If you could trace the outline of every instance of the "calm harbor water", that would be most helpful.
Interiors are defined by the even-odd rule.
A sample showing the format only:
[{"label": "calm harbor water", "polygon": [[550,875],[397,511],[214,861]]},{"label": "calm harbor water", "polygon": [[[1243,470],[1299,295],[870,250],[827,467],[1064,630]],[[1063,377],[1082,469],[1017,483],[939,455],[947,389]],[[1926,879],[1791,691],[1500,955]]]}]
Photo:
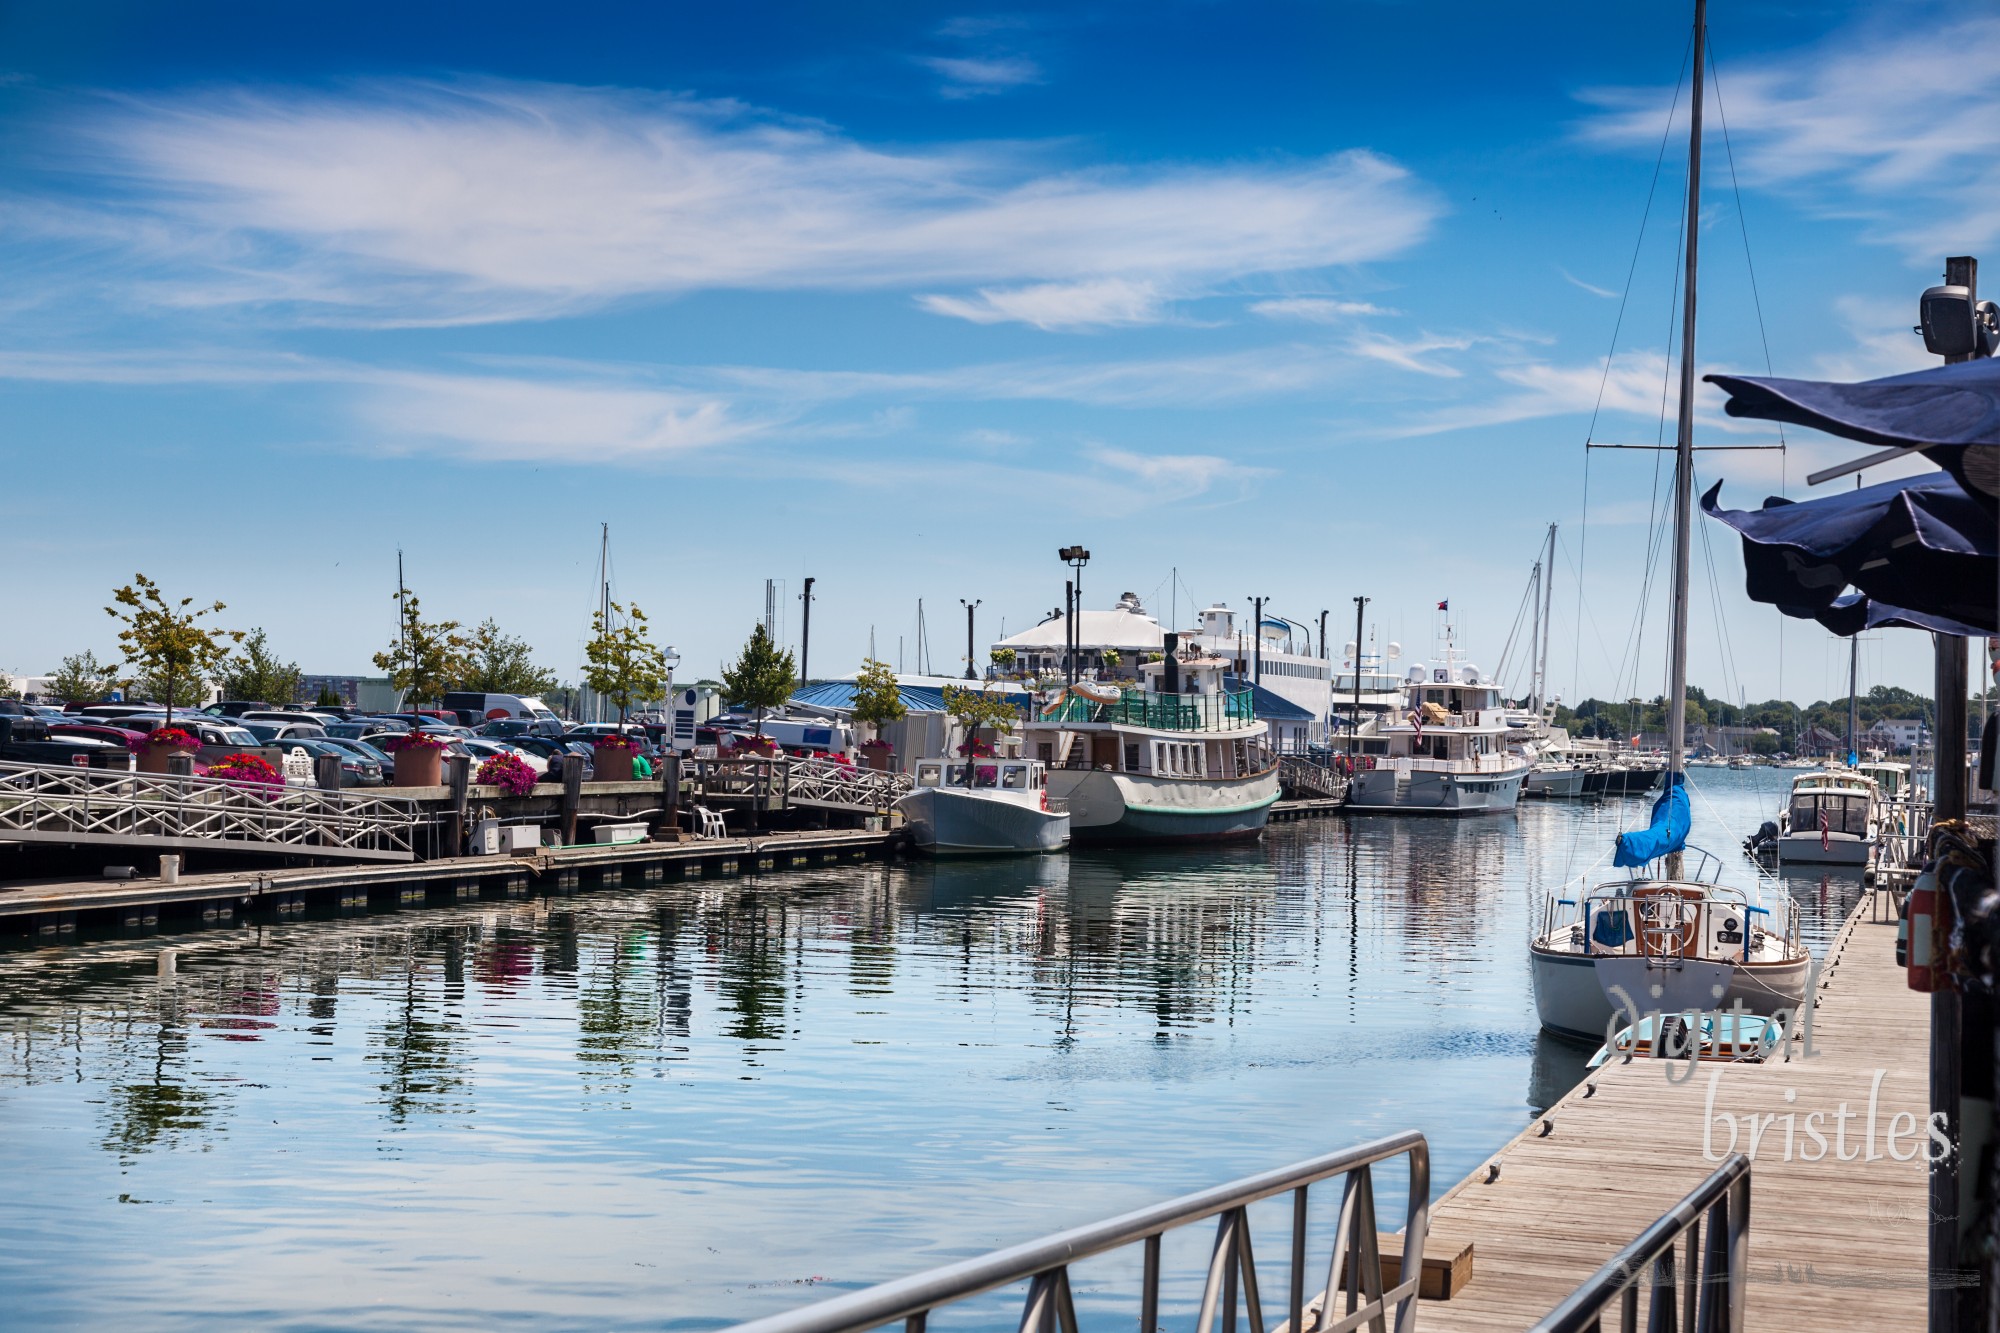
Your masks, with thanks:
[{"label": "calm harbor water", "polygon": [[[1411,1126],[1429,1135],[1438,1189],[1465,1174],[1580,1075],[1585,1054],[1537,1035],[1524,949],[1545,892],[1598,861],[1615,830],[1644,823],[1647,801],[1524,805],[1515,816],[1458,822],[1362,817],[1274,826],[1257,846],[1185,853],[1085,854],[1027,862],[870,865],[512,902],[0,953],[0,1304],[8,1325],[160,1328],[715,1327]],[[1697,771],[1694,839],[1746,870],[1737,841],[1777,809],[1790,773]],[[1818,948],[1860,894],[1856,875],[1789,874]],[[182,949],[177,982],[154,976],[162,946]]]}]

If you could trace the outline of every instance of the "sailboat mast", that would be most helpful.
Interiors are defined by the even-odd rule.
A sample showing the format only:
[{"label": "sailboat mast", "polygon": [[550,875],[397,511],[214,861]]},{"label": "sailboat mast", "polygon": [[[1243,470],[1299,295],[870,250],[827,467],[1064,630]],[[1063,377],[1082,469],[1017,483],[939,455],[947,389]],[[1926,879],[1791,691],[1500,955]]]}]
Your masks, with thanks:
[{"label": "sailboat mast", "polygon": [[1528,697],[1529,706],[1539,711],[1541,688],[1539,670],[1541,634],[1542,592],[1544,573],[1543,562],[1538,559],[1532,568],[1530,588],[1531,614],[1531,639],[1528,648],[1528,666],[1530,674]]},{"label": "sailboat mast", "polygon": [[1701,153],[1705,72],[1706,0],[1696,0],[1692,58],[1695,77],[1692,86],[1685,248],[1685,278],[1676,447],[1674,501],[1675,537],[1671,589],[1671,644],[1667,726],[1668,736],[1668,782],[1684,771],[1688,615],[1693,464],[1693,427]]},{"label": "sailboat mast", "polygon": [[1858,650],[1859,634],[1850,637],[1850,673],[1846,733],[1846,751],[1850,765],[1857,759],[1858,720],[1857,686],[1858,682]]},{"label": "sailboat mast", "polygon": [[1543,562],[1544,574],[1543,594],[1544,605],[1541,617],[1540,651],[1536,671],[1538,684],[1535,702],[1538,715],[1547,709],[1547,659],[1552,627],[1553,574],[1557,524],[1551,523],[1549,527],[1547,554]]}]

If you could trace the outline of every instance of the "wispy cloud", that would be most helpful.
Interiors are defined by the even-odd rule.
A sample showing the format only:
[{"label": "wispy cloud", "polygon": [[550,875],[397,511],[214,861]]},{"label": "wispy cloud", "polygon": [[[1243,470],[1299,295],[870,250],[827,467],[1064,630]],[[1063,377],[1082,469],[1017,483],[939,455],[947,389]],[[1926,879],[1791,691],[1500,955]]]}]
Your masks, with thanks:
[{"label": "wispy cloud", "polygon": [[1337,324],[1361,317],[1392,315],[1397,312],[1364,302],[1312,297],[1295,297],[1264,300],[1252,303],[1248,308],[1251,313],[1273,320],[1285,320],[1321,324]]},{"label": "wispy cloud", "polygon": [[918,297],[919,305],[933,312],[984,324],[1018,321],[1047,330],[1070,330],[1151,324],[1160,321],[1164,303],[1155,283],[1120,279],[1101,279],[1074,283],[1047,283],[1012,289],[982,288],[969,298],[934,294]]},{"label": "wispy cloud", "polygon": [[1042,81],[1042,70],[1032,59],[1016,56],[989,57],[923,57],[920,62],[942,76],[941,95],[947,98],[960,99],[996,94]]},{"label": "wispy cloud", "polygon": [[[1992,203],[2000,194],[2000,17],[1984,13],[1955,22],[1926,25],[1884,15],[1835,35],[1809,51],[1723,65],[1718,99],[1734,142],[1736,164],[1751,183],[1792,190],[1828,214],[1869,218],[1874,236],[1924,259],[2000,240],[2000,214]],[[1587,138],[1618,146],[1657,146],[1670,95],[1666,89],[1592,89],[1583,98],[1599,110],[1583,127]]]},{"label": "wispy cloud", "polygon": [[712,289],[933,291],[963,303],[947,312],[1078,327],[1064,316],[1092,300],[1115,322],[1164,315],[1130,298],[1147,289],[1173,299],[1251,276],[1384,259],[1420,241],[1440,209],[1432,193],[1393,162],[1362,150],[1285,164],[1076,169],[1052,165],[1049,152],[1015,145],[893,151],[730,103],[629,92],[489,82],[463,85],[375,83],[340,93],[212,93],[123,102],[86,119],[63,198],[15,195],[5,203],[14,243],[69,247],[73,261],[128,265],[120,293],[156,304],[274,306],[310,318],[381,324],[521,319],[585,310],[634,297]]},{"label": "wispy cloud", "polygon": [[1582,280],[1570,273],[1558,264],[1557,271],[1567,282],[1593,295],[1607,299],[1617,299],[1619,293]]},{"label": "wispy cloud", "polygon": [[1459,378],[1464,371],[1449,363],[1435,358],[1435,353],[1465,350],[1473,345],[1475,339],[1468,337],[1438,337],[1426,336],[1410,339],[1399,339],[1379,334],[1364,334],[1351,339],[1346,346],[1355,355],[1387,363],[1420,374],[1442,378]]}]

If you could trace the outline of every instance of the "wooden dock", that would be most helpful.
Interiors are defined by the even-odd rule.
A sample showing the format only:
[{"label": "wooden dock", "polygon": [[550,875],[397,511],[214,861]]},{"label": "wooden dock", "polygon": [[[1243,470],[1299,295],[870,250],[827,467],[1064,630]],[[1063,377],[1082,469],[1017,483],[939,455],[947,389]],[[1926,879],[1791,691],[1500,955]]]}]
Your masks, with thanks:
[{"label": "wooden dock", "polygon": [[173,884],[157,878],[16,883],[0,887],[0,931],[57,939],[90,927],[144,931],[177,922],[215,924],[250,915],[292,916],[314,903],[363,912],[371,906],[410,906],[574,892],[585,887],[656,883],[672,878],[781,871],[853,861],[889,854],[900,841],[901,833],[834,830],[750,837],[546,848],[531,855],[458,857],[386,866],[340,866],[242,871],[183,876]]},{"label": "wooden dock", "polygon": [[[1423,1302],[1419,1325],[1428,1333],[1518,1330],[1539,1319],[1703,1179],[1729,1149],[1730,1130],[1718,1120],[1704,1145],[1714,1073],[1713,1115],[1733,1118],[1737,1149],[1749,1151],[1746,1115],[1766,1126],[1752,1158],[1747,1329],[1789,1333],[1826,1329],[1922,1330],[1927,1320],[1927,1178],[1922,1152],[1928,1108],[1929,997],[1908,990],[1893,957],[1895,922],[1875,922],[1864,897],[1826,953],[1808,1058],[1796,1042],[1789,1062],[1698,1066],[1694,1079],[1670,1085],[1661,1062],[1638,1061],[1600,1068],[1434,1206],[1426,1257],[1474,1246],[1473,1276],[1463,1292],[1444,1302]],[[1805,1121],[1814,1111],[1829,1146],[1819,1161]],[[1851,1114],[1844,1131],[1848,1161],[1838,1161],[1837,1116],[1843,1102]],[[1918,1147],[1915,1161],[1895,1161],[1886,1152],[1893,1120],[1900,1153]],[[1788,1159],[1786,1115],[1795,1116]]]}]

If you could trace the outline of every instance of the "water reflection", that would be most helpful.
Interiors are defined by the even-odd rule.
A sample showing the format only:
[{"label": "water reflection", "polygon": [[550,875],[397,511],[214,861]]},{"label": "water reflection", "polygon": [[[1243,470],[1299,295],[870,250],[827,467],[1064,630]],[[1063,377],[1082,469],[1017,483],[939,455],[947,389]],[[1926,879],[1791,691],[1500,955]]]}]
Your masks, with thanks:
[{"label": "water reflection", "polygon": [[[204,1309],[215,1323],[327,1322],[357,1288],[380,1295],[380,1323],[641,1323],[666,1309],[698,1327],[781,1307],[795,1299],[763,1279],[814,1272],[867,1276],[967,1252],[1408,1125],[1430,1133],[1441,1186],[1461,1175],[1580,1077],[1584,1053],[1537,1036],[1524,955],[1543,893],[1589,863],[1626,811],[1534,805],[1509,818],[1458,823],[1369,818],[1275,826],[1260,845],[1201,853],[1092,853],[1020,862],[886,864],[415,913],[246,927],[184,936],[178,982],[155,978],[156,942],[0,953],[0,1107],[30,1131],[0,1138],[0,1170],[29,1187],[0,1204],[0,1222],[29,1249],[3,1279],[33,1322],[161,1322],[161,1311]],[[233,1274],[221,1306],[200,1265],[242,1231],[310,1225],[315,1266]],[[33,1275],[62,1259],[51,1235],[96,1235],[133,1225],[133,1261],[86,1290]],[[1787,873],[1817,939],[1831,934],[1860,885]],[[120,1196],[213,1201],[138,1222],[105,1213]],[[397,1163],[393,1217],[376,1207],[385,1152]],[[1748,788],[1719,802],[1754,825],[1764,795]]]}]

